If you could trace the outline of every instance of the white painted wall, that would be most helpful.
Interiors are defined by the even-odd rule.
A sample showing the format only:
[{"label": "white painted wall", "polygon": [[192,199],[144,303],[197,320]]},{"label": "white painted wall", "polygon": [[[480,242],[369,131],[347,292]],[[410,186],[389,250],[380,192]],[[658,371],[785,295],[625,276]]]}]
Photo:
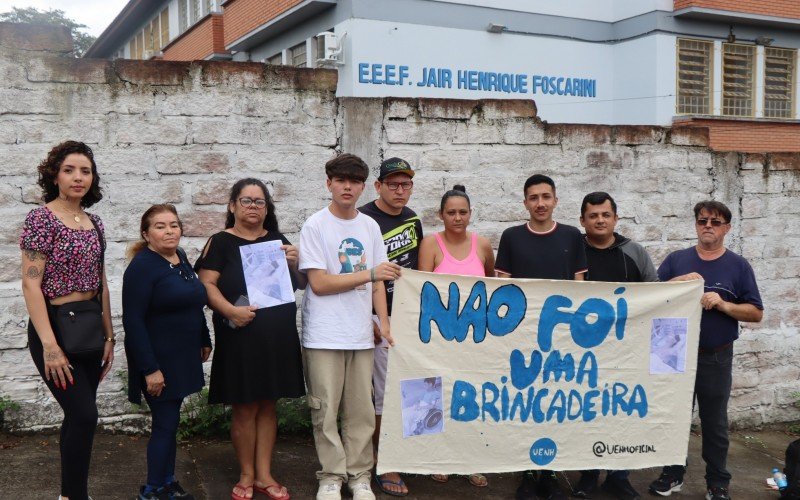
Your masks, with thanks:
[{"label": "white painted wall", "polygon": [[673,0],[520,0],[430,0],[433,1],[486,7],[524,12],[609,22],[613,22],[656,10],[672,12],[673,8]]},{"label": "white painted wall", "polygon": [[[674,111],[675,38],[667,35],[654,35],[615,45],[589,43],[555,38],[502,34],[378,21],[351,19],[336,26],[335,31],[340,38],[345,32],[345,65],[341,67],[337,94],[341,96],[380,97],[391,96],[472,99],[535,99],[541,119],[554,123],[651,124],[669,125]],[[512,93],[493,90],[472,90],[458,87],[457,70],[471,70],[524,75],[527,80],[527,92]],[[532,91],[534,75],[597,80],[595,97],[542,93],[540,88]],[[445,68],[452,71],[452,87],[419,86],[426,68]],[[399,83],[400,66],[406,66],[408,77],[399,85],[371,83],[377,80],[385,81],[388,64],[395,66],[395,82]],[[361,62],[369,65],[366,73],[359,72]],[[380,78],[373,68],[382,72]]]}]

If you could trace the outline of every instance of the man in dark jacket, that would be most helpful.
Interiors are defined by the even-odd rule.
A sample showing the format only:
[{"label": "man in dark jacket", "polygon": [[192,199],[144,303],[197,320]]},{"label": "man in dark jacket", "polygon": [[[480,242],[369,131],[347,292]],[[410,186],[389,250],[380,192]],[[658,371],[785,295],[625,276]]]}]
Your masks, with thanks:
[{"label": "man in dark jacket", "polygon": [[[606,192],[593,192],[584,197],[581,207],[580,222],[586,233],[584,241],[588,267],[586,281],[635,282],[648,282],[659,281],[654,266],[648,254],[642,246],[614,231],[618,220],[616,201]],[[636,500],[641,497],[628,481],[629,471],[625,470],[608,471],[606,479],[602,485],[603,490],[621,500]],[[596,490],[601,470],[590,470],[581,472],[581,477],[572,495],[581,498],[590,498],[591,493]]]}]

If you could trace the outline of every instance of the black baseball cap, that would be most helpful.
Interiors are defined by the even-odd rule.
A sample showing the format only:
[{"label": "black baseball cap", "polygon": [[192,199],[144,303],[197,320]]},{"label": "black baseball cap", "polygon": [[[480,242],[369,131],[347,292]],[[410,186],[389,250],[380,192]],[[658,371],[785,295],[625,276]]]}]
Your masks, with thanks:
[{"label": "black baseball cap", "polygon": [[382,180],[389,175],[397,173],[403,173],[413,178],[415,172],[407,161],[396,157],[392,157],[383,161],[380,166],[378,181]]}]

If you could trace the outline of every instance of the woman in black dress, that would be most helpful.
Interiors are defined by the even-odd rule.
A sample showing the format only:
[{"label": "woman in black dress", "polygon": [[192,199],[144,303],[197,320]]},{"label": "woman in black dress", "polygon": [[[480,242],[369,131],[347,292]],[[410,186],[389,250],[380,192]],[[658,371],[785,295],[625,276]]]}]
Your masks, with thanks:
[{"label": "woman in black dress", "polygon": [[215,352],[212,365],[209,402],[233,405],[231,436],[240,466],[240,477],[231,494],[232,500],[250,500],[255,490],[277,500],[289,500],[290,494],[271,476],[271,459],[277,431],[275,405],[278,398],[295,398],[305,394],[299,338],[296,326],[296,306],[295,302],[261,309],[246,304],[247,292],[239,247],[272,240],[280,240],[288,262],[294,288],[305,288],[306,278],[297,269],[298,251],[279,231],[273,203],[265,185],[257,179],[247,178],[236,182],[231,189],[225,230],[214,235],[210,238],[197,265],[201,281],[206,286],[210,307],[214,310]]}]

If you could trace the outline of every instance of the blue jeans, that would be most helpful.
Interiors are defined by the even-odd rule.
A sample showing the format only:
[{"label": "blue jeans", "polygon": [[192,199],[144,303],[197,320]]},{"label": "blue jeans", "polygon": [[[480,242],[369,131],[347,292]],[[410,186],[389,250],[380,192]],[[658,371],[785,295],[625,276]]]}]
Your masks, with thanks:
[{"label": "blue jeans", "polygon": [[151,435],[147,448],[147,485],[155,488],[164,486],[174,481],[176,450],[176,437],[180,415],[182,399],[162,401],[151,401],[147,398],[151,410],[152,420],[152,428]]},{"label": "blue jeans", "polygon": [[[727,409],[732,383],[732,368],[733,346],[729,345],[724,349],[714,352],[699,354],[695,387],[695,396],[700,418],[702,438],[702,457],[706,464],[705,478],[708,487],[728,487],[732,476],[726,468],[729,443]],[[682,465],[666,466],[663,471],[679,478],[683,477],[686,467]]]}]

